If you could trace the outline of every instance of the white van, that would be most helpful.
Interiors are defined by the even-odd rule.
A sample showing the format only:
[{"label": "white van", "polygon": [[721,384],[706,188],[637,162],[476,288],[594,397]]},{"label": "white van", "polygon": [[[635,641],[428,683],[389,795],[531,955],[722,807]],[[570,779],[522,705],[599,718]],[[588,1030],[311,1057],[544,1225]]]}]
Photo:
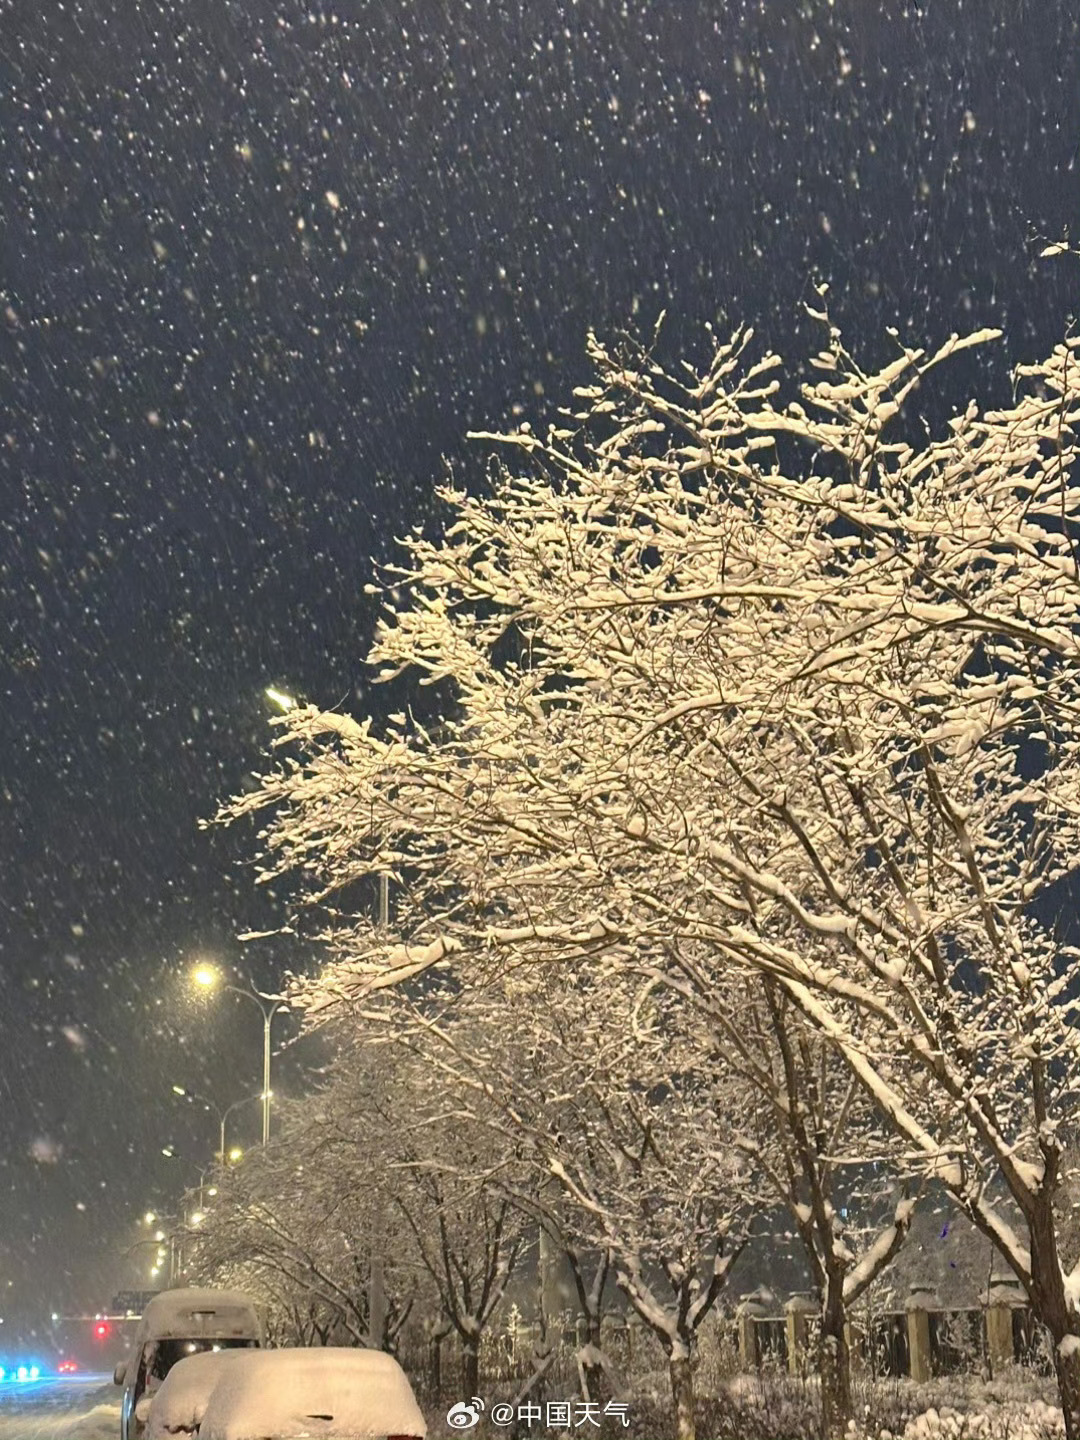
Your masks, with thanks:
[{"label": "white van", "polygon": [[264,1342],[263,1326],[255,1303],[242,1292],[208,1289],[189,1288],[163,1291],[151,1300],[138,1325],[128,1361],[119,1363],[114,1372],[114,1383],[124,1386],[121,1414],[121,1440],[144,1440],[149,1401],[176,1361],[198,1352],[234,1348],[260,1348]]}]

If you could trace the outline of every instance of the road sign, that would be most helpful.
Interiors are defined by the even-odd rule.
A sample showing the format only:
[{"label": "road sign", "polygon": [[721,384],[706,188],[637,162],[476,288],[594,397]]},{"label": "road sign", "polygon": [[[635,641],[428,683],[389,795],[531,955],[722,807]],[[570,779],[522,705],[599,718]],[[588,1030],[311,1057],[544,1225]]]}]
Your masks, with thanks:
[{"label": "road sign", "polygon": [[130,1290],[116,1293],[111,1302],[110,1309],[113,1313],[126,1314],[132,1313],[141,1315],[152,1298],[159,1292],[155,1290]]}]

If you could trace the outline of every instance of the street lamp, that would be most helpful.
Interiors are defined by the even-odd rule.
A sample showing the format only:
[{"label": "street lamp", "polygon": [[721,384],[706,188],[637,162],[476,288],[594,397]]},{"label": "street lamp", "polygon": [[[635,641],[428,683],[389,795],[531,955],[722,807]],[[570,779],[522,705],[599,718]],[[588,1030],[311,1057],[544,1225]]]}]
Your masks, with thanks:
[{"label": "street lamp", "polygon": [[199,1175],[198,1196],[198,1205],[201,1210],[205,1208],[205,1194],[217,1195],[217,1187],[207,1184],[207,1173],[210,1167],[201,1167],[188,1157],[181,1154],[174,1145],[170,1144],[161,1148],[161,1154],[167,1158],[181,1161],[189,1166]]},{"label": "street lamp", "polygon": [[[270,1086],[271,1025],[274,1014],[279,1010],[288,1010],[287,1002],[259,992],[252,988],[245,988],[226,982],[220,988],[232,991],[251,1000],[258,1006],[263,1018],[263,1085],[261,1096],[263,1104],[262,1115],[262,1145],[266,1145],[269,1140],[271,1091]],[[221,983],[220,976],[214,968],[205,964],[197,967],[192,973],[193,983],[206,990],[214,989]]]},{"label": "street lamp", "polygon": [[171,1088],[173,1093],[193,1103],[199,1103],[216,1117],[219,1123],[219,1147],[217,1152],[221,1168],[224,1169],[227,1156],[231,1160],[233,1151],[226,1152],[226,1122],[229,1115],[238,1108],[253,1101],[263,1099],[262,1093],[241,1098],[223,1109],[202,1095],[185,1086],[173,1084]]}]

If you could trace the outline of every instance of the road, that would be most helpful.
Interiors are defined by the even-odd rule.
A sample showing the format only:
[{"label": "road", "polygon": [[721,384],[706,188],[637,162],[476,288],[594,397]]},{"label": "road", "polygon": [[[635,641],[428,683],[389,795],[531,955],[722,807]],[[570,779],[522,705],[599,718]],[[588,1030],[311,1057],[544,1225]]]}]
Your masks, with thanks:
[{"label": "road", "polygon": [[0,1381],[0,1440],[119,1440],[119,1391],[111,1384],[111,1376],[81,1374],[76,1376],[49,1377],[33,1382]]}]

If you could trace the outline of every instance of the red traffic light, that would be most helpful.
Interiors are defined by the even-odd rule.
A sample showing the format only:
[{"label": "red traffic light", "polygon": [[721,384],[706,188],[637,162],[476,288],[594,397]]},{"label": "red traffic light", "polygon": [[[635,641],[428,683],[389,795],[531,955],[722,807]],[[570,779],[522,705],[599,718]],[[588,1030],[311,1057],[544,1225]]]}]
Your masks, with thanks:
[{"label": "red traffic light", "polygon": [[110,1326],[108,1321],[101,1320],[96,1322],[94,1326],[94,1334],[97,1339],[102,1340],[106,1339],[110,1333]]}]

